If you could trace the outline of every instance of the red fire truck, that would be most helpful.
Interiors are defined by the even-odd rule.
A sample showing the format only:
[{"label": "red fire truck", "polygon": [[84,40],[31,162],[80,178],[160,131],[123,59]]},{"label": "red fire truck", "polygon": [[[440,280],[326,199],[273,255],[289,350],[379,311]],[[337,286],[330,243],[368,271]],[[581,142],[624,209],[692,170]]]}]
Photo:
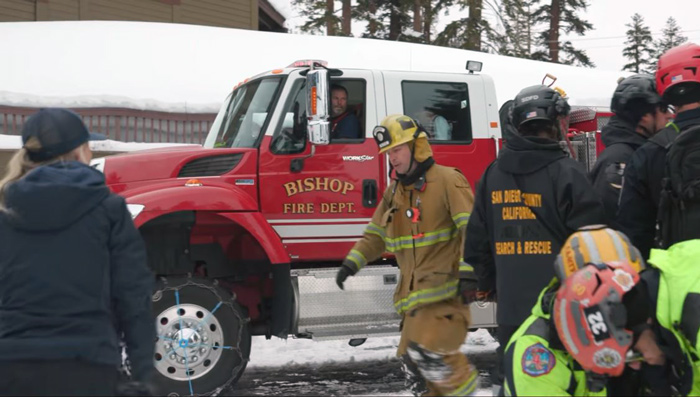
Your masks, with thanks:
[{"label": "red fire truck", "polygon": [[[149,264],[160,280],[152,297],[158,337],[154,359],[160,392],[180,394],[214,394],[235,383],[244,370],[251,349],[251,335],[351,340],[351,344],[361,344],[366,337],[398,333],[398,317],[393,310],[392,297],[399,273],[390,256],[370,266],[348,281],[343,292],[333,282],[337,267],[367,225],[389,180],[387,158],[379,156],[370,132],[388,114],[402,113],[419,119],[428,130],[437,163],[459,168],[474,187],[485,168],[497,155],[502,135],[493,79],[480,73],[480,64],[468,62],[468,72],[458,74],[326,68],[303,62],[257,75],[238,85],[224,102],[203,146],[158,149],[96,159],[95,166],[104,172],[108,186],[127,200],[129,210],[147,245]],[[356,135],[337,138],[327,118],[334,107],[359,121]],[[472,305],[473,327],[495,327],[495,305]],[[337,90],[346,92],[346,104],[330,104],[330,92]]]}]

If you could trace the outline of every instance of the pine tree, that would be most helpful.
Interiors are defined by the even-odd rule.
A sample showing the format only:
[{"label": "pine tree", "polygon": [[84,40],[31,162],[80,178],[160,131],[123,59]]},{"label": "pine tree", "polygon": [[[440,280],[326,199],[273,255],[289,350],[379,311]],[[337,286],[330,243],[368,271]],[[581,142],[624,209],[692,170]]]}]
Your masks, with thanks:
[{"label": "pine tree", "polygon": [[468,0],[469,10],[469,17],[467,22],[466,35],[466,49],[470,50],[479,51],[481,50],[482,20],[483,0]]},{"label": "pine tree", "polygon": [[670,49],[686,42],[688,38],[681,34],[682,30],[673,17],[669,17],[666,23],[665,27],[662,31],[662,37],[654,43],[654,58],[657,58]]},{"label": "pine tree", "polygon": [[351,6],[351,0],[341,0],[342,6],[342,34],[345,36],[352,36],[351,25],[352,25]]},{"label": "pine tree", "polygon": [[502,0],[498,10],[498,17],[503,27],[502,33],[494,31],[489,37],[494,44],[494,49],[498,54],[518,57],[523,58],[531,58],[536,41],[534,25],[534,19],[533,12],[537,7],[538,0]]},{"label": "pine tree", "polygon": [[652,40],[650,29],[645,25],[643,17],[636,12],[632,17],[632,22],[625,25],[629,28],[626,33],[627,37],[625,42],[626,46],[623,50],[623,55],[631,61],[623,66],[622,70],[632,71],[636,73],[648,73],[652,72],[652,63],[651,59],[653,55]]},{"label": "pine tree", "polygon": [[313,33],[321,33],[325,28],[325,33],[330,36],[335,35],[340,31],[339,26],[341,21],[335,14],[335,7],[334,0],[293,0],[293,4],[299,11],[300,16],[306,17],[306,22],[300,28],[302,32]]},{"label": "pine tree", "polygon": [[575,64],[592,68],[594,65],[584,51],[574,48],[570,42],[560,42],[560,34],[563,29],[565,34],[575,33],[583,36],[587,31],[592,29],[593,25],[587,21],[582,19],[576,13],[580,11],[585,11],[588,5],[586,0],[551,0],[550,4],[543,5],[535,11],[535,18],[536,22],[548,24],[549,28],[540,35],[539,42],[543,49],[533,54],[533,58],[559,63]]},{"label": "pine tree", "polygon": [[[461,18],[450,23],[438,34],[433,44],[450,47],[473,50],[478,51],[482,51],[482,44],[487,44],[484,37],[487,35],[491,28],[489,23],[482,16],[484,2],[493,8],[493,5],[487,0],[458,0],[460,5],[460,10],[469,9],[469,16],[465,18]],[[442,0],[442,8],[452,5],[451,1]],[[492,46],[485,46],[490,49]]]},{"label": "pine tree", "polygon": [[365,38],[383,38],[386,33],[386,28],[383,19],[382,11],[380,9],[380,4],[381,0],[358,0],[356,6],[353,11],[353,17],[355,20],[368,22],[367,23],[365,31],[361,36]]}]

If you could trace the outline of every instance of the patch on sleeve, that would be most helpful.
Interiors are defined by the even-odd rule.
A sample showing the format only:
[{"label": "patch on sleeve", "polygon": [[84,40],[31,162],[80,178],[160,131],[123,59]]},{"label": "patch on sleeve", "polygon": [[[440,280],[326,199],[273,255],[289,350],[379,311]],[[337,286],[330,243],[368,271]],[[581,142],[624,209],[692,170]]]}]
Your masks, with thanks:
[{"label": "patch on sleeve", "polygon": [[524,352],[521,361],[522,372],[532,377],[536,377],[550,373],[556,363],[556,358],[552,352],[540,343],[529,346]]}]

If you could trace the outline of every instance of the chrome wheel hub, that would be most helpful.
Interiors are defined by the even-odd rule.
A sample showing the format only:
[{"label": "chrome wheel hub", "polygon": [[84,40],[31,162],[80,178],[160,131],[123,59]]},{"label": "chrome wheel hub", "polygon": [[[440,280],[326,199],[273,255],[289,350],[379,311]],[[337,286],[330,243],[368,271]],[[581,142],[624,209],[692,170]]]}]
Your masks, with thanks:
[{"label": "chrome wheel hub", "polygon": [[156,344],[154,357],[156,369],[163,375],[174,380],[185,381],[196,379],[208,373],[218,362],[221,356],[224,344],[223,331],[216,317],[208,310],[200,306],[192,304],[182,304],[178,306],[173,306],[160,313],[156,319],[158,338]]}]

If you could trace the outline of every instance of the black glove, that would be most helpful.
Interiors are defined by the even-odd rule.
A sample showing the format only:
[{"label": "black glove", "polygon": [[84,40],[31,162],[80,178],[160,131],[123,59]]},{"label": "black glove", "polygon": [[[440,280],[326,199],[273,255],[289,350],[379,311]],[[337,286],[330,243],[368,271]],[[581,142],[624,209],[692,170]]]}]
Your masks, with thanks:
[{"label": "black glove", "polygon": [[338,286],[341,290],[344,290],[344,285],[343,285],[347,278],[347,277],[355,274],[355,271],[346,265],[344,263],[339,269],[337,273],[336,280],[336,282]]},{"label": "black glove", "polygon": [[465,278],[460,278],[458,286],[458,293],[462,298],[463,304],[470,304],[477,300],[477,282],[475,279]]}]

